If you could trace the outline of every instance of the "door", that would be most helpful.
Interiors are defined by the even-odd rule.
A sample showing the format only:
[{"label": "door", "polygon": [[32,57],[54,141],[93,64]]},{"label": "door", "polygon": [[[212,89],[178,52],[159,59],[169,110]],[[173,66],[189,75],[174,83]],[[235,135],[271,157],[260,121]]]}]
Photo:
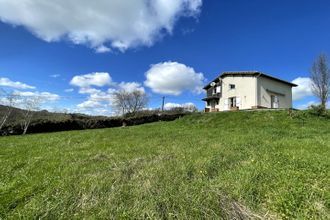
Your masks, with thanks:
[{"label": "door", "polygon": [[215,109],[216,103],[213,99],[211,102],[211,109]]},{"label": "door", "polygon": [[275,109],[279,108],[279,101],[278,96],[272,95],[271,96],[271,108],[275,108]]},{"label": "door", "polygon": [[241,101],[240,97],[236,97],[236,105],[239,109],[240,108],[241,102]]},{"label": "door", "polygon": [[233,98],[229,98],[229,102],[230,108],[236,107],[236,103],[237,105],[236,101],[236,97],[231,97]]}]

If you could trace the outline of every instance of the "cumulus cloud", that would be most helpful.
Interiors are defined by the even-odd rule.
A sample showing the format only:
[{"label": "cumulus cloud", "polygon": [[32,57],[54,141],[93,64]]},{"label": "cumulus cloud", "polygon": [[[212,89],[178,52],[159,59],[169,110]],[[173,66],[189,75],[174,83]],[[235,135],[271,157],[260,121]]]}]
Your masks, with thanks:
[{"label": "cumulus cloud", "polygon": [[43,105],[43,104],[56,101],[60,99],[60,96],[56,94],[47,92],[40,92],[20,91],[16,90],[11,93],[14,96],[14,100],[11,100],[14,102],[9,101],[8,98],[4,97],[0,97],[0,104],[3,105],[12,105],[18,108],[25,108],[26,106],[27,100],[32,99],[37,99],[39,103],[39,104]]},{"label": "cumulus cloud", "polygon": [[190,102],[181,104],[177,103],[166,103],[164,106],[164,107],[166,110],[170,110],[174,108],[183,108],[188,111],[194,111],[196,108],[197,110],[197,108],[194,103],[193,103]]},{"label": "cumulus cloud", "polygon": [[14,25],[20,25],[25,27],[36,36],[48,42],[57,41],[64,39],[68,39],[75,44],[82,44],[94,48],[98,52],[106,52],[110,50],[110,47],[122,50],[142,45],[150,46],[165,33],[172,33],[176,21],[181,17],[195,17],[199,14],[202,4],[202,0],[135,0],[131,1],[117,0],[98,0],[94,1],[86,0],[54,0],[50,1],[36,0],[24,0],[16,1],[0,0],[0,18],[2,22],[8,23]]},{"label": "cumulus cloud", "polygon": [[82,112],[87,114],[98,115],[102,114],[109,115],[113,114],[110,107],[113,100],[113,93],[119,90],[124,90],[130,92],[137,90],[144,92],[146,91],[141,84],[136,82],[123,82],[119,83],[113,82],[109,73],[91,73],[89,74],[74,76],[69,84],[79,87],[79,93],[86,95],[86,100],[81,103],[77,105],[77,111]]},{"label": "cumulus cloud", "polygon": [[202,90],[204,79],[205,79],[203,74],[197,72],[192,68],[183,64],[176,62],[166,62],[160,63],[150,66],[152,67],[145,73],[146,79],[144,83],[147,87],[151,88],[153,92],[161,94],[176,95],[180,95],[184,91],[189,91],[200,94]]},{"label": "cumulus cloud", "polygon": [[80,75],[74,76],[70,82],[71,85],[80,87],[85,88],[92,86],[102,87],[111,84],[111,78],[109,74],[110,73],[102,72],[97,72],[88,74],[82,75]]},{"label": "cumulus cloud", "polygon": [[21,98],[34,97],[39,98],[41,102],[43,102],[56,101],[60,99],[60,96],[56,94],[47,92],[39,92],[21,91],[14,91],[14,93],[13,94]]},{"label": "cumulus cloud", "polygon": [[81,109],[85,109],[96,108],[103,107],[103,106],[100,102],[93,100],[86,100],[88,101],[84,101],[83,103],[77,105],[78,108]]},{"label": "cumulus cloud", "polygon": [[17,89],[35,89],[35,87],[33,86],[28,85],[24,83],[20,82],[16,81],[18,82],[11,81],[10,79],[6,78],[0,78],[0,86],[12,88]]},{"label": "cumulus cloud", "polygon": [[118,86],[120,90],[124,90],[128,92],[136,91],[137,90],[143,92],[145,92],[145,90],[140,83],[134,82],[122,82],[118,84]]},{"label": "cumulus cloud", "polygon": [[107,116],[113,115],[113,113],[110,107],[112,102],[114,89],[108,89],[107,91],[103,91],[95,89],[89,91],[89,95],[86,100],[81,103],[77,105],[76,112],[85,113],[85,114],[94,115],[109,115]]},{"label": "cumulus cloud", "polygon": [[106,53],[111,51],[111,49],[110,48],[103,45],[100,46],[95,49],[96,53]]},{"label": "cumulus cloud", "polygon": [[300,100],[306,97],[311,96],[313,95],[312,88],[312,82],[310,78],[306,77],[299,77],[295,79],[291,82],[298,85],[297,87],[293,87],[292,96],[293,96],[293,100]]},{"label": "cumulus cloud", "polygon": [[93,94],[101,92],[101,90],[89,87],[82,87],[81,89],[80,87],[79,93],[82,94]]}]

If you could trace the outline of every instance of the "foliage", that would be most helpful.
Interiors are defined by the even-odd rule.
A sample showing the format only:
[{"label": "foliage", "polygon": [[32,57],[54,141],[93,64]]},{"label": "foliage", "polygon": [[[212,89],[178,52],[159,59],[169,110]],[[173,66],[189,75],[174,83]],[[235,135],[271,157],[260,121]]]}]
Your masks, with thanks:
[{"label": "foliage", "polygon": [[[56,118],[52,117],[48,118],[41,117],[37,117],[29,124],[29,128],[26,133],[40,133],[49,132],[64,131],[75,130],[92,129],[103,128],[120,127],[124,125],[137,125],[147,123],[162,121],[169,121],[174,120],[187,114],[188,113],[183,113],[167,111],[166,112],[148,111],[138,112],[134,114],[128,114],[124,117],[101,117],[103,116],[94,117],[78,114],[71,114],[65,115],[68,117],[62,117]],[[10,124],[6,124],[0,132],[1,135],[18,135],[24,133],[24,127],[21,127],[20,120],[16,120]],[[38,114],[41,112],[34,112],[34,114]],[[52,113],[47,113],[53,116]]]},{"label": "foliage", "polygon": [[308,112],[311,114],[318,116],[323,116],[323,117],[328,115],[327,112],[328,111],[324,109],[324,106],[320,105],[312,105],[310,106],[309,107]]},{"label": "foliage", "polygon": [[[330,179],[329,174],[330,160],[329,156],[330,146],[330,120],[301,111],[294,111],[291,115],[286,111],[258,111],[254,112],[228,112],[209,114],[191,114],[172,122],[161,122],[123,128],[114,128],[4,137],[0,137],[0,219],[32,218],[61,219],[129,219],[247,219],[251,218],[280,219],[328,219],[330,212]],[[298,117],[303,117],[305,121],[303,126]]]}]

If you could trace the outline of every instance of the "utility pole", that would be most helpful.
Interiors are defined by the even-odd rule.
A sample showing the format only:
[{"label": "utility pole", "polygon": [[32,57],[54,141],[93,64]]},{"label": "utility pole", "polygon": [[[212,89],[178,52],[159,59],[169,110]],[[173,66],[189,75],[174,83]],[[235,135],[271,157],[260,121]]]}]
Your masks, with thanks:
[{"label": "utility pole", "polygon": [[164,95],[162,98],[162,109],[161,107],[162,111],[164,111],[165,97]]}]

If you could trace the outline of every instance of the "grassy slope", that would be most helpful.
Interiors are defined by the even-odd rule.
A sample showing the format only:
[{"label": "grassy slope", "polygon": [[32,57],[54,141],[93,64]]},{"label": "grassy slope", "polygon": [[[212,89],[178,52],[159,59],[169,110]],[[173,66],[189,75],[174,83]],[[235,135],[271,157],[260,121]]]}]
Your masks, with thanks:
[{"label": "grassy slope", "polygon": [[252,213],[270,218],[329,218],[330,198],[329,194],[330,138],[330,121],[309,116],[303,124],[298,118],[291,118],[284,112],[240,112],[190,115],[173,122],[162,122],[133,127],[78,131],[7,137],[0,138],[0,218],[35,217],[60,218],[103,217],[168,218],[230,218],[243,212],[248,215]]}]

